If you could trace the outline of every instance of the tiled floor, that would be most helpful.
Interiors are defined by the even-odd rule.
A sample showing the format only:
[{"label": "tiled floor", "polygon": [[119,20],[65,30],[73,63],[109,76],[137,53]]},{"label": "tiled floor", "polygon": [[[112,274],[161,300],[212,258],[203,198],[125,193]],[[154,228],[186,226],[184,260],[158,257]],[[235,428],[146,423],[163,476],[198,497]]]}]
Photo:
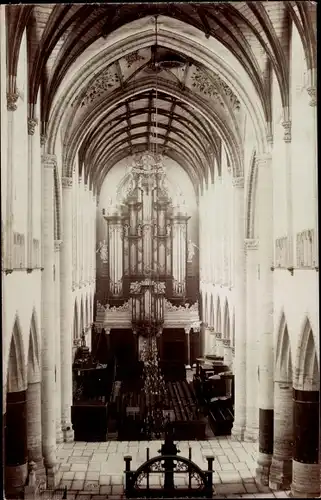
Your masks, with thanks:
[{"label": "tiled floor", "polygon": [[[124,485],[124,455],[132,455],[131,469],[134,470],[146,460],[146,447],[150,448],[150,457],[156,456],[161,445],[161,441],[142,442],[123,442],[112,441],[100,443],[88,443],[80,442],[59,444],[57,454],[59,465],[59,488],[67,486],[69,500],[89,500],[116,499],[122,498]],[[286,498],[290,492],[272,492],[269,488],[258,485],[255,481],[255,475],[256,461],[255,457],[257,445],[252,443],[241,443],[230,437],[216,438],[206,441],[179,441],[180,456],[188,457],[188,447],[192,447],[192,460],[203,470],[207,469],[206,456],[215,456],[213,480],[216,494],[216,498],[238,498],[243,497]]]}]

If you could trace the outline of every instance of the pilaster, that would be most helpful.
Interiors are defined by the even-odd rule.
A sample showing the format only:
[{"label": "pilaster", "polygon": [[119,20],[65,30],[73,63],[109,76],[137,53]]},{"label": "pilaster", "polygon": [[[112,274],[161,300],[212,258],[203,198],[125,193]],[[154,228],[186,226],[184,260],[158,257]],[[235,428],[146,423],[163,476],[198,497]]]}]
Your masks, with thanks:
[{"label": "pilaster", "polygon": [[246,266],[246,384],[248,389],[246,395],[246,426],[244,438],[247,441],[251,441],[256,442],[258,437],[258,350],[257,319],[256,315],[257,311],[257,267],[258,239],[245,239]]},{"label": "pilaster", "polygon": [[235,418],[232,432],[233,436],[239,439],[244,439],[246,411],[246,292],[245,281],[246,277],[245,268],[245,253],[244,249],[245,227],[244,177],[233,178],[234,223],[234,266],[235,274],[234,278],[235,288],[235,360],[234,364],[235,380]]},{"label": "pilaster", "polygon": [[273,431],[274,385],[273,381],[274,373],[273,334],[274,329],[273,320],[273,276],[272,272],[273,260],[273,179],[271,155],[263,155],[257,158],[258,166],[258,225],[260,245],[259,253],[260,273],[258,313],[261,321],[257,324],[259,339],[259,449],[256,474],[257,480],[263,484],[268,485],[273,449]]},{"label": "pilaster", "polygon": [[[288,244],[287,263],[287,267],[293,268],[294,264],[294,253],[293,230],[293,211],[292,188],[292,152],[291,148],[292,134],[292,122],[289,118],[282,123],[284,130],[285,156],[286,184],[286,196],[287,218],[287,238]],[[285,109],[284,113],[287,117],[289,111]]]},{"label": "pilaster", "polygon": [[61,334],[60,338],[61,346],[61,405],[62,427],[65,442],[72,442],[74,438],[74,433],[72,428],[71,419],[72,393],[72,344],[73,308],[72,281],[72,183],[72,177],[62,177],[62,208],[63,238],[61,246],[60,275],[61,283],[60,296],[61,318]]},{"label": "pilaster", "polygon": [[54,174],[54,169],[56,165],[56,157],[53,155],[42,155],[43,183],[43,223],[42,232],[43,254],[42,293],[42,345],[41,349],[42,357],[42,443],[44,462],[47,472],[47,476],[50,476],[52,484],[55,482],[56,456],[55,393],[53,389],[55,386],[55,312],[54,307],[55,303],[54,284]]},{"label": "pilaster", "polygon": [[28,203],[27,212],[28,210],[27,219],[27,269],[31,270],[33,267],[33,173],[34,151],[34,145],[35,137],[34,139],[35,128],[38,123],[38,120],[34,118],[28,118],[27,124],[28,130]]},{"label": "pilaster", "polygon": [[55,254],[55,327],[56,331],[55,340],[55,348],[56,378],[56,382],[55,386],[56,390],[56,443],[63,443],[63,436],[61,424],[61,344],[60,340],[61,322],[60,299],[60,256],[61,240],[55,240],[54,244]]},{"label": "pilaster", "polygon": [[7,93],[8,124],[7,133],[8,144],[7,153],[7,189],[6,212],[6,249],[5,268],[10,270],[13,266],[13,194],[14,178],[13,174],[14,170],[13,159],[13,153],[14,143],[13,145],[15,125],[14,124],[15,119],[14,112],[17,108],[17,104],[19,96],[19,91]]},{"label": "pilaster", "polygon": [[316,86],[310,86],[307,90],[308,94],[311,99],[308,105],[311,107],[312,133],[313,160],[314,175],[313,178],[313,187],[315,202],[314,210],[315,226],[314,250],[315,267],[319,268],[319,254],[318,250],[319,246],[318,244],[319,240],[318,225],[318,163],[317,149],[318,145],[317,110],[317,91]]}]

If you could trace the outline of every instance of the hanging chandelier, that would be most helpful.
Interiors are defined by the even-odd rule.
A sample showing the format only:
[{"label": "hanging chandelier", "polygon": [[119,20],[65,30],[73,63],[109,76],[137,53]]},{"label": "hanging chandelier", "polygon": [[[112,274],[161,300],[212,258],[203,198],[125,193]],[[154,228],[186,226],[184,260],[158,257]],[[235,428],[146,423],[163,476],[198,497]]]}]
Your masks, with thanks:
[{"label": "hanging chandelier", "polygon": [[[139,310],[144,312],[144,328],[146,333],[142,353],[142,360],[144,364],[144,385],[143,390],[145,395],[146,407],[146,413],[144,422],[146,435],[148,439],[154,438],[159,439],[164,431],[169,420],[168,413],[169,408],[167,391],[165,381],[159,365],[159,358],[157,346],[157,338],[161,332],[163,321],[163,295],[165,291],[164,284],[159,282],[159,266],[153,277],[153,282],[149,279],[151,287],[147,289],[152,292],[147,303],[145,291],[144,307]],[[149,150],[140,155],[136,155],[134,162],[133,169],[136,174],[140,174],[151,181],[152,176],[158,187],[160,184],[160,180],[164,179],[165,173],[162,157],[158,152],[158,110],[157,106],[158,88],[157,71],[155,71],[155,91],[156,95],[155,106],[155,116],[154,141],[149,141],[150,146]],[[155,44],[152,51],[152,63],[156,68],[157,62],[157,15],[155,18]]]}]

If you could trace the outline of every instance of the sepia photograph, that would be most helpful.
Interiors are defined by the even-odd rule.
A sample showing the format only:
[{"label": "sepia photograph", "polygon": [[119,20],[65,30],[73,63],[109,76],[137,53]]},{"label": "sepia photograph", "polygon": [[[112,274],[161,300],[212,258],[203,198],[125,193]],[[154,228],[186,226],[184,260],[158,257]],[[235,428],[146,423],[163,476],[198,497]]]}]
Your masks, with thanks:
[{"label": "sepia photograph", "polygon": [[82,500],[240,498],[321,498],[321,469],[320,371],[317,128],[317,2],[308,0],[221,1],[207,2],[8,3],[0,5],[1,188],[2,479],[4,500]]}]

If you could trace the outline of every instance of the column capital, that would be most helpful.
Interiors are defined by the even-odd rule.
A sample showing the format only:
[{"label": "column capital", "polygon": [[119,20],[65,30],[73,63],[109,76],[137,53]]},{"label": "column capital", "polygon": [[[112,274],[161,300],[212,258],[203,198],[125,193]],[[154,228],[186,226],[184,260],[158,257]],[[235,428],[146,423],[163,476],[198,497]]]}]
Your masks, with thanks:
[{"label": "column capital", "polygon": [[222,340],[224,347],[230,347],[230,340],[228,339],[222,339]]},{"label": "column capital", "polygon": [[17,102],[20,95],[18,90],[14,92],[8,92],[7,95],[7,107],[8,111],[15,111],[17,108]]},{"label": "column capital", "polygon": [[270,163],[272,159],[272,157],[271,153],[263,153],[257,156],[256,157],[255,161],[258,167],[262,167],[269,166]]},{"label": "column capital", "polygon": [[290,143],[291,141],[291,130],[292,124],[291,120],[287,120],[282,122],[282,125],[285,131],[284,134],[284,139],[285,143]]},{"label": "column capital", "polygon": [[186,326],[185,329],[185,333],[186,335],[190,334],[191,327],[190,326]]},{"label": "column capital", "polygon": [[43,165],[46,169],[54,169],[56,166],[57,165],[56,156],[51,154],[46,154],[41,156],[41,160]]},{"label": "column capital", "polygon": [[257,239],[245,239],[244,244],[244,245],[246,251],[251,250],[257,250],[259,245],[259,240]]},{"label": "column capital", "polygon": [[106,335],[110,335],[111,329],[112,328],[105,328],[105,331]]},{"label": "column capital", "polygon": [[47,139],[47,135],[45,134],[41,134],[40,137],[40,145],[43,146],[46,144]]},{"label": "column capital", "polygon": [[36,118],[29,118],[27,119],[28,135],[34,136],[35,128],[38,124],[38,119]]},{"label": "column capital", "polygon": [[233,187],[240,188],[244,188],[244,177],[235,177],[232,179],[232,183]]},{"label": "column capital", "polygon": [[55,240],[54,245],[55,252],[58,252],[59,251],[61,246],[62,240]]},{"label": "column capital", "polygon": [[307,88],[307,90],[308,94],[311,99],[311,100],[309,103],[310,106],[315,107],[317,104],[317,91],[316,87],[312,86],[311,86]]},{"label": "column capital", "polygon": [[219,340],[222,339],[222,333],[220,332],[216,332],[215,334],[217,339]]},{"label": "column capital", "polygon": [[73,182],[72,177],[62,177],[61,181],[62,183],[62,188],[67,189],[71,189],[73,184]]}]

